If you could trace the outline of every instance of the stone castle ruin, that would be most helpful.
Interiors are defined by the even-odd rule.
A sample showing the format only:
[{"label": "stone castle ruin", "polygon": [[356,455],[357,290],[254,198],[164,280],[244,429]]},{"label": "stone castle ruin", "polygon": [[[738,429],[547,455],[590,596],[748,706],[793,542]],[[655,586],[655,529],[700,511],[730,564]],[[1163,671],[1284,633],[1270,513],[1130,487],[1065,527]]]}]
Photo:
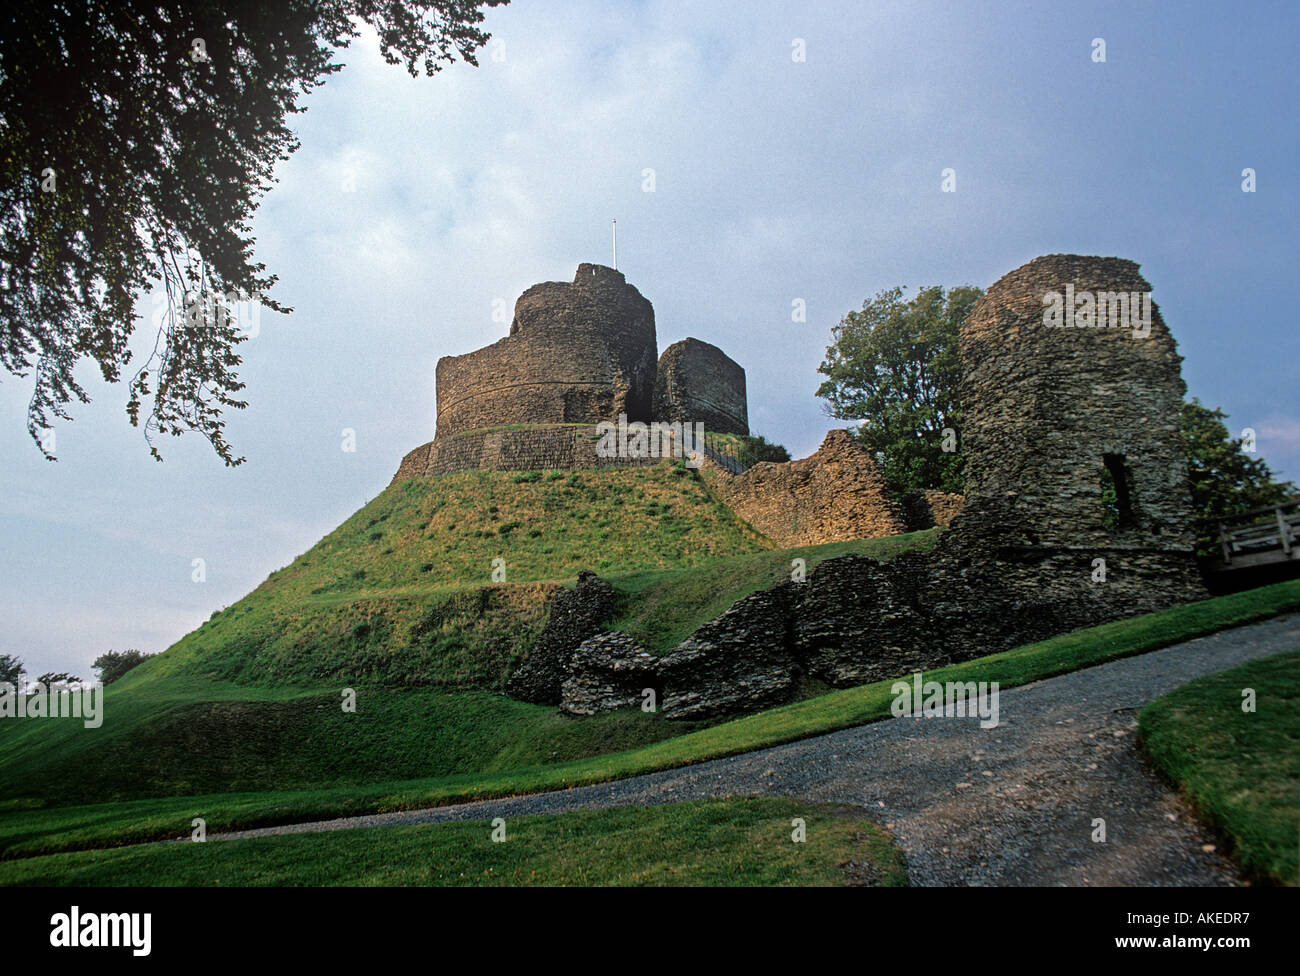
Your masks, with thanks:
[{"label": "stone castle ruin", "polygon": [[590,467],[619,463],[654,463],[657,459],[597,458],[597,423],[625,418],[628,423],[701,423],[710,432],[748,434],[745,371],[715,346],[690,338],[674,344],[658,357],[653,306],[616,269],[583,262],[571,282],[546,282],[529,287],[518,299],[508,337],[466,355],[442,357],[436,366],[437,416],[435,439],[406,455],[394,480],[474,469],[513,470]]},{"label": "stone castle ruin", "polygon": [[1196,576],[1189,558],[1193,549],[1192,512],[1187,463],[1178,422],[1185,389],[1175,342],[1153,302],[1148,336],[1129,328],[1086,326],[1053,329],[1043,323],[1047,297],[1072,285],[1075,294],[1138,293],[1149,296],[1150,288],[1133,261],[1052,254],[1030,262],[1000,279],[973,309],[961,331],[962,401],[968,408],[964,439],[967,508],[988,523],[987,535],[1006,557],[1025,565],[1083,554],[1106,561],[1099,576],[1119,572],[1142,608],[1153,602],[1164,605],[1186,596],[1185,580]]},{"label": "stone castle ruin", "polygon": [[[1150,294],[1150,287],[1131,260],[1051,254],[1034,260],[996,281],[961,326],[962,402],[967,414],[960,447],[966,460],[966,503],[931,552],[907,552],[886,563],[855,555],[826,559],[808,576],[744,598],[663,656],[650,655],[625,634],[600,630],[591,621],[568,635],[549,628],[544,652],[526,661],[520,673],[546,680],[510,684],[530,700],[557,703],[568,713],[585,714],[641,704],[644,688],[657,689],[660,709],[670,717],[696,719],[788,702],[807,677],[839,687],[899,677],[1110,620],[1148,612],[1206,596],[1194,561],[1186,458],[1176,424],[1185,389],[1174,341],[1153,302],[1147,328],[1097,327],[1095,316],[1067,314],[1064,328],[1045,323],[1044,312],[1058,295]],[[580,605],[588,593],[609,600],[596,581],[586,580],[567,599]]]},{"label": "stone castle ruin", "polygon": [[[701,425],[709,434],[749,434],[745,370],[715,346],[692,337],[670,345],[657,360],[654,308],[616,269],[581,263],[571,283],[549,282],[530,287],[518,299],[509,335],[483,349],[437,361],[437,436],[405,456],[393,481],[472,470],[541,470],[658,463],[659,456],[637,457],[603,450],[599,425],[623,418],[630,424]],[[741,517],[778,546],[794,546],[894,534],[908,529],[899,508],[887,497],[883,478],[874,460],[844,431],[833,431],[814,456],[785,464],[761,463],[738,476],[714,464],[717,494]]]},{"label": "stone castle ruin", "polygon": [[900,534],[911,529],[900,507],[889,497],[883,471],[847,430],[831,430],[817,452],[807,458],[784,463],[760,463],[735,476],[706,460],[706,464],[716,472],[713,489],[726,505],[778,547],[783,548]]},{"label": "stone castle ruin", "polygon": [[650,303],[616,271],[598,265],[581,264],[572,283],[546,282],[528,288],[517,301],[509,335],[488,347],[463,355],[444,357],[437,362],[437,436],[449,437],[474,429],[517,424],[594,423],[624,414],[631,420],[649,422],[656,379],[657,354],[654,311]]},{"label": "stone castle ruin", "polygon": [[[995,282],[960,327],[966,497],[921,491],[894,505],[874,460],[845,431],[832,431],[814,456],[785,464],[761,463],[737,475],[715,466],[709,480],[716,495],[778,547],[889,535],[932,524],[949,526],[930,552],[908,551],[885,564],[856,554],[824,560],[808,575],[742,599],[664,655],[650,654],[627,635],[601,627],[617,612],[618,594],[591,573],[581,574],[576,588],[555,595],[544,630],[506,686],[513,696],[581,715],[641,704],[644,689],[655,689],[662,713],[693,720],[789,702],[809,680],[843,686],[899,677],[1114,619],[1152,611],[1205,596],[1193,555],[1190,496],[1178,418],[1185,389],[1175,343],[1135,263],[1122,259],[1055,254],[1037,258]],[[689,338],[656,355],[654,308],[614,269],[582,263],[572,283],[539,283],[519,297],[509,336],[481,350],[437,362],[437,437],[406,455],[394,481],[473,469],[524,470],[658,462],[656,458],[599,457],[597,425],[607,421],[702,423],[711,433],[748,433],[745,371],[715,346]]]},{"label": "stone castle ruin", "polygon": [[717,347],[693,338],[688,338],[668,347],[659,359],[654,392],[654,419],[664,422],[702,423],[709,432],[745,435],[749,433],[744,370]]}]

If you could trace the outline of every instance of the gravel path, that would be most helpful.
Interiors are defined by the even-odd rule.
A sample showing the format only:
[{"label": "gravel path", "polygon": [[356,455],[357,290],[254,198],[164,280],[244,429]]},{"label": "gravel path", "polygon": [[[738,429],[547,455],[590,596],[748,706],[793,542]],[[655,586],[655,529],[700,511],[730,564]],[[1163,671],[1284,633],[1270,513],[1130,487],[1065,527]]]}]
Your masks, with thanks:
[{"label": "gravel path", "polygon": [[[491,818],[740,795],[789,795],[813,801],[857,804],[890,831],[905,851],[913,885],[1235,885],[1242,880],[1176,796],[1152,772],[1135,746],[1136,714],[1144,704],[1193,679],[1249,661],[1300,647],[1300,614],[1291,614],[1000,693],[1000,725],[986,730],[970,718],[891,719],[756,752],[613,782],[549,793],[434,808],[210,835],[212,840],[385,825]],[[1093,818],[1106,820],[1107,841],[1093,843]]]}]

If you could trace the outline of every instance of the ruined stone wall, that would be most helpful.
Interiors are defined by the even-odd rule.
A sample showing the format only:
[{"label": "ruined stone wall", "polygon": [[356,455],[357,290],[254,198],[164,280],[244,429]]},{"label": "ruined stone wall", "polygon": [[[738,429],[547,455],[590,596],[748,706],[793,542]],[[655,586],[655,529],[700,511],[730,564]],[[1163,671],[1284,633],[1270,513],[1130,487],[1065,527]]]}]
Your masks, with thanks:
[{"label": "ruined stone wall", "polygon": [[969,551],[941,551],[943,539],[934,553],[905,553],[886,563],[854,554],[823,560],[802,583],[789,582],[744,598],[665,655],[650,656],[627,635],[603,631],[583,642],[572,656],[558,702],[563,712],[586,715],[638,703],[642,688],[656,688],[663,714],[672,719],[696,720],[775,706],[790,700],[806,677],[840,688],[889,679],[972,659],[1095,624],[1161,609],[1202,596],[1194,565],[1179,560],[1145,560],[1127,570],[1133,603],[1117,602],[1104,586],[1090,583],[1087,571],[1094,552],[1043,553],[1033,562],[1004,561],[992,547],[974,558]]},{"label": "ruined stone wall", "polygon": [[661,422],[703,423],[708,432],[748,435],[745,371],[719,348],[694,338],[688,338],[668,347],[659,358],[654,393],[653,418]]},{"label": "ruined stone wall", "polygon": [[[808,577],[744,599],[665,656],[649,659],[633,642],[596,635],[578,647],[562,690],[560,709],[583,714],[628,697],[620,675],[662,691],[663,712],[671,717],[692,719],[763,707],[788,699],[802,675],[838,686],[895,678],[1085,627],[1206,597],[1192,553],[1191,512],[1184,451],[1177,424],[1184,389],[1174,342],[1153,304],[1148,336],[1136,338],[1132,328],[1053,328],[1043,325],[1043,296],[1050,292],[1148,292],[1133,261],[1050,254],[1001,278],[972,310],[961,331],[967,502],[930,553],[908,552],[885,564],[859,555],[826,559]],[[1117,522],[1102,500],[1102,471],[1108,456],[1128,492],[1127,521]]]},{"label": "ruined stone wall", "polygon": [[884,478],[875,462],[846,430],[831,430],[817,452],[807,458],[785,463],[761,462],[736,477],[712,466],[717,475],[712,484],[716,493],[735,513],[782,548],[891,535],[908,531],[900,509],[886,495]]},{"label": "ruined stone wall", "polygon": [[[650,656],[627,635],[602,631],[580,644],[571,658],[558,703],[563,712],[584,715],[638,703],[642,688],[656,688],[662,713],[672,719],[697,720],[774,706],[789,701],[805,678],[840,688],[899,677],[983,656],[1100,623],[1151,612],[1205,596],[1193,561],[1171,553],[1116,556],[1112,550],[1069,549],[1009,552],[998,545],[1001,528],[1012,511],[1009,503],[996,501],[966,510],[931,552],[907,552],[885,563],[858,554],[831,558],[819,563],[803,582],[790,582],[747,596],[664,655]],[[1093,558],[1112,560],[1119,582],[1110,587],[1091,578]]]},{"label": "ruined stone wall", "polygon": [[441,358],[436,366],[438,439],[477,428],[532,423],[593,423],[626,414],[630,420],[649,420],[657,365],[653,306],[616,271],[599,265],[580,264],[572,283],[548,282],[529,287],[518,299],[509,336],[489,346],[464,355]]},{"label": "ruined stone wall", "polygon": [[595,451],[599,437],[595,426],[583,425],[541,425],[510,429],[477,430],[451,437],[439,438],[412,451],[404,458],[392,483],[410,478],[447,474],[470,470],[515,471],[592,468],[610,466],[633,466],[659,463],[660,458],[599,457]]},{"label": "ruined stone wall", "polygon": [[427,474],[429,457],[434,442],[428,442],[414,449],[404,456],[395,475],[389,485]]},{"label": "ruined stone wall", "polygon": [[586,640],[601,632],[600,625],[616,611],[620,602],[615,590],[590,571],[582,571],[579,575],[574,589],[560,588],[548,603],[547,619],[542,632],[531,648],[527,661],[509,677],[506,692],[517,699],[536,703],[554,704],[559,701],[562,684],[568,674],[568,663],[574,651]]}]

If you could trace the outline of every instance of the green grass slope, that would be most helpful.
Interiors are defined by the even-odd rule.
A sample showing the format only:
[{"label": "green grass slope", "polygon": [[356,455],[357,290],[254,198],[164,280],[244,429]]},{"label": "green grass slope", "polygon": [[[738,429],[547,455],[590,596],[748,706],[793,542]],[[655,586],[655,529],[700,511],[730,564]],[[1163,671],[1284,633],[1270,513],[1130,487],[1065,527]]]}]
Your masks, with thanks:
[{"label": "green grass slope", "polygon": [[[262,585],[173,646],[165,656],[140,668],[141,675],[186,674],[246,684],[317,684],[324,680],[467,688],[499,688],[542,626],[544,602],[558,584],[585,569],[601,572],[697,567],[767,548],[767,543],[710,494],[703,483],[684,468],[665,463],[654,467],[563,472],[473,472],[404,482],[390,487],[289,566],[272,574]],[[493,579],[494,568],[504,570],[505,583]]]},{"label": "green grass slope", "polygon": [[[0,801],[0,860],[187,836],[193,816],[204,816],[210,832],[422,807],[585,785],[749,751],[890,717],[892,680],[832,692],[619,752],[492,773],[464,773],[436,778],[376,782],[323,789],[210,794],[56,806],[39,799]],[[1290,581],[1098,626],[926,673],[935,681],[998,681],[1004,689],[1162,647],[1230,627],[1300,609],[1300,581]]]},{"label": "green grass slope", "polygon": [[[699,478],[667,463],[653,468],[573,472],[473,473],[395,484],[305,554],[161,655],[108,688],[103,728],[91,730],[73,721],[0,722],[0,799],[52,805],[243,792],[311,790],[542,767],[633,749],[700,727],[635,711],[580,720],[507,698],[499,691],[544,622],[545,599],[584,567],[606,574],[626,595],[626,624],[639,635],[667,617],[681,637],[751,591],[785,579],[796,554],[809,563],[850,550],[883,557],[932,540],[933,533],[777,552],[711,496]],[[492,559],[505,559],[506,582],[491,583]],[[344,688],[357,692],[356,712],[341,708]]]},{"label": "green grass slope", "polygon": [[[1146,706],[1138,720],[1144,746],[1162,772],[1175,782],[1205,820],[1227,838],[1239,863],[1251,876],[1279,884],[1300,885],[1300,660],[1300,650],[1253,662],[1192,682]],[[1255,711],[1243,711],[1243,689],[1255,690]]]}]

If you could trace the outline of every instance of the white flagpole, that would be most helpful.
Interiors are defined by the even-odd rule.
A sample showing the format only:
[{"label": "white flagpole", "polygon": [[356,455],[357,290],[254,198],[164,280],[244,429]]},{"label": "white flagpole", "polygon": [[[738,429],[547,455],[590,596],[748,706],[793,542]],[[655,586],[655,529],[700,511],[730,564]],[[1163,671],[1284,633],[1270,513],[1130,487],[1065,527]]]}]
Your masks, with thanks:
[{"label": "white flagpole", "polygon": [[617,271],[617,224],[616,220],[612,220],[613,244],[613,269]]}]

